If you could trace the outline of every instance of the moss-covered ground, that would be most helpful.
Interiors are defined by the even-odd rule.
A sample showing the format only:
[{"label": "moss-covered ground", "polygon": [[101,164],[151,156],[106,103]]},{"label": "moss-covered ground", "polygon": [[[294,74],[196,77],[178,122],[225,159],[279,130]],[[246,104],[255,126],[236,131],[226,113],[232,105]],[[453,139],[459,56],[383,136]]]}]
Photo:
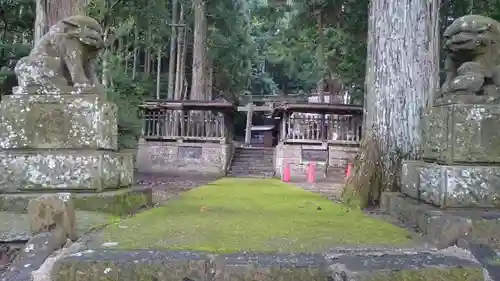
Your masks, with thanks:
[{"label": "moss-covered ground", "polygon": [[127,249],[141,249],[145,248],[206,251],[220,253],[243,251],[276,252],[304,252],[319,251],[331,246],[369,244],[384,245],[396,245],[408,243],[410,235],[406,230],[364,214],[360,211],[347,208],[343,205],[333,203],[317,194],[311,193],[273,179],[255,179],[225,178],[184,193],[177,199],[172,200],[164,206],[149,210],[132,217],[121,220],[104,229],[104,237],[107,242],[118,242],[118,248]]}]

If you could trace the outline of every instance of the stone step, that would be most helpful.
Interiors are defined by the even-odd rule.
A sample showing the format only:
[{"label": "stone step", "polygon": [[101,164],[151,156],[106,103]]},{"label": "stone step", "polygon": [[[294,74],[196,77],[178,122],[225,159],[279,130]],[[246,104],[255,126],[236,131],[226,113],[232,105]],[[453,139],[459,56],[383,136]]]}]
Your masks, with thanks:
[{"label": "stone step", "polygon": [[236,154],[235,153],[234,158],[247,159],[274,159],[273,155],[256,155],[240,154]]},{"label": "stone step", "polygon": [[245,154],[241,155],[240,154],[236,154],[235,153],[234,158],[243,159],[274,159],[274,156],[272,155],[249,155]]},{"label": "stone step", "polygon": [[126,251],[97,249],[67,256],[57,261],[53,268],[52,275],[53,280],[78,281],[96,281],[105,279],[109,281],[158,280],[283,280],[306,281],[346,280],[359,281],[391,280],[395,281],[418,280],[486,280],[481,266],[476,261],[449,250],[433,250],[422,247],[408,248],[360,247],[346,248],[339,247],[323,253],[296,253],[292,254],[280,253],[237,253],[222,255],[212,255],[190,251],[170,251],[148,250]]},{"label": "stone step", "polygon": [[271,162],[275,159],[272,157],[258,157],[252,156],[254,157],[247,156],[243,156],[235,155],[233,158],[233,160],[250,161],[256,161],[254,160],[261,161],[271,161]]},{"label": "stone step", "polygon": [[231,173],[233,174],[228,174],[228,177],[248,178],[259,178],[261,179],[272,178],[275,176],[272,174],[258,174],[238,173]]},{"label": "stone step", "polygon": [[[149,207],[153,205],[152,200],[152,192],[151,188],[143,186],[134,186],[134,187],[102,192],[88,192],[84,193],[72,192],[71,195],[76,210],[95,211],[112,214],[119,216],[127,215],[135,213],[145,207]],[[0,211],[4,211],[16,213],[26,213],[29,201],[44,194],[42,193],[12,193],[10,194],[0,194]]]},{"label": "stone step", "polygon": [[257,169],[262,170],[269,169],[274,170],[274,166],[270,164],[256,163],[234,163],[231,165],[231,169],[237,168],[250,169]]},{"label": "stone step", "polygon": [[274,171],[274,167],[273,166],[259,165],[233,165],[230,167],[230,171],[231,170],[253,171],[251,170],[259,171]]},{"label": "stone step", "polygon": [[235,154],[238,155],[274,155],[274,153],[273,151],[261,150],[235,150]]},{"label": "stone step", "polygon": [[231,165],[231,167],[239,166],[242,167],[261,167],[266,168],[271,167],[269,168],[274,169],[274,167],[273,163],[265,163],[254,161],[256,162],[242,162],[236,161],[238,162],[233,162]]}]

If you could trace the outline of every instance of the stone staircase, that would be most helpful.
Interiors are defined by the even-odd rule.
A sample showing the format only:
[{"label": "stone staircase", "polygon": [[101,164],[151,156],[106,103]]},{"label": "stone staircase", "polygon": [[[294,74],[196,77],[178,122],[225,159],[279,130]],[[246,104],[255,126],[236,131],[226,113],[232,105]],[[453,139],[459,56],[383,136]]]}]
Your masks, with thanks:
[{"label": "stone staircase", "polygon": [[230,168],[227,173],[228,176],[233,177],[246,177],[265,178],[274,177],[275,174],[274,169],[274,148],[254,147],[237,147],[235,151]]}]

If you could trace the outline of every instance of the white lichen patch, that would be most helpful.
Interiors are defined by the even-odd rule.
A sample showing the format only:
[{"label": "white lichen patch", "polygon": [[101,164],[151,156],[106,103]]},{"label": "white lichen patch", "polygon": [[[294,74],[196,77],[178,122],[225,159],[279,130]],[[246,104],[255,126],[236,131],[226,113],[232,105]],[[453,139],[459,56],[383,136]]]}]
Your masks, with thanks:
[{"label": "white lichen patch", "polygon": [[[47,144],[52,148],[95,148],[117,150],[117,134],[116,107],[103,101],[102,96],[91,94],[78,95],[80,96],[64,95],[58,97],[51,95],[25,95],[7,99],[3,102],[0,109],[3,113],[0,125],[0,148],[6,149],[35,148],[47,148]],[[54,109],[62,110],[64,117],[51,118],[50,114],[57,114]],[[40,109],[45,115],[41,122]],[[62,106],[54,106],[60,104]]]},{"label": "white lichen patch", "polygon": [[[63,152],[41,153],[37,154],[31,153],[6,153],[0,154],[0,190],[45,189],[65,190],[70,189],[88,189],[95,190],[103,187],[112,188],[118,187],[122,173],[128,176],[133,174],[133,166],[127,173],[120,160],[120,155],[115,153],[86,151],[80,152],[75,151],[71,152]],[[52,161],[56,163],[56,168],[49,168],[48,163]]]},{"label": "white lichen patch", "polygon": [[485,108],[482,106],[479,106],[471,108],[466,118],[467,121],[473,120],[474,121],[481,121],[484,117],[485,112],[486,114],[486,108]]}]

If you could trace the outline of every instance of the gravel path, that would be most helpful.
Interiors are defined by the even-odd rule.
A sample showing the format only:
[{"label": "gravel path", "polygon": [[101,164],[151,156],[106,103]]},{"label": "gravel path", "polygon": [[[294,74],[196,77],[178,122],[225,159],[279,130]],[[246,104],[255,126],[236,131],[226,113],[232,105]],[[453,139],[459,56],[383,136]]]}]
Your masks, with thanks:
[{"label": "gravel path", "polygon": [[217,176],[211,176],[195,174],[180,174],[136,173],[135,178],[138,185],[151,187],[153,191],[153,202],[156,204],[162,204],[181,193],[206,184],[217,179]]}]

